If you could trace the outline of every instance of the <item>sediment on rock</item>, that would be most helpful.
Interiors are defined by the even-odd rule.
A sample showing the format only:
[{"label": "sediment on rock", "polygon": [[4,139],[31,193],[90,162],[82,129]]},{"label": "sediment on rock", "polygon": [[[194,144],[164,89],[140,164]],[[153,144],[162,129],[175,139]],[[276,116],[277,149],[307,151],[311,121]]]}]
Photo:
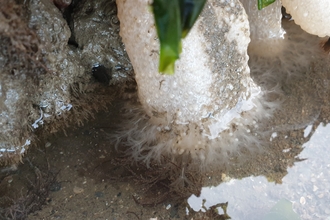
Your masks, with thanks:
[{"label": "sediment on rock", "polygon": [[[62,130],[71,125],[82,125],[83,121],[91,117],[95,111],[105,107],[111,100],[114,94],[127,88],[126,82],[132,82],[131,68],[123,48],[119,41],[110,45],[111,40],[119,38],[118,29],[119,24],[115,23],[111,26],[103,26],[93,32],[94,36],[106,32],[110,33],[103,42],[108,46],[101,45],[93,35],[79,32],[79,26],[76,26],[76,39],[83,35],[85,39],[92,38],[97,41],[88,42],[77,47],[69,42],[72,30],[68,27],[68,21],[63,18],[63,9],[58,7],[50,0],[25,1],[18,4],[13,0],[4,0],[0,7],[0,67],[1,71],[0,80],[0,124],[2,128],[0,132],[0,164],[9,164],[18,162],[30,146],[49,134]],[[92,1],[96,9],[89,12],[90,17],[100,15],[108,17],[111,21],[116,15],[112,12],[116,10],[114,1]],[[103,87],[93,79],[92,74],[93,67],[106,65],[106,70],[104,74],[108,74],[112,80],[106,83]],[[88,30],[93,26],[89,21],[76,22]],[[89,48],[94,52],[83,52]],[[94,48],[104,48],[100,52]],[[75,19],[80,20],[79,16]]]}]

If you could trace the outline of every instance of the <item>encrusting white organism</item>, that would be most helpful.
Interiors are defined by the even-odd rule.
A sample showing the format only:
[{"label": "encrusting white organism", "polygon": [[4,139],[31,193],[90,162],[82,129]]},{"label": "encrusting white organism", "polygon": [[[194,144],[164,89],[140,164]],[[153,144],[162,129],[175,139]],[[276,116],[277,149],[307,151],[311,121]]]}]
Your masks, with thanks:
[{"label": "encrusting white organism", "polygon": [[193,158],[193,162],[203,165],[218,165],[226,162],[228,158],[251,144],[257,148],[259,143],[258,137],[252,132],[259,119],[269,116],[274,108],[263,97],[263,93],[251,78],[249,73],[247,49],[250,39],[249,25],[247,16],[241,2],[237,0],[224,1],[214,0],[207,1],[202,13],[187,37],[183,41],[183,48],[180,60],[176,62],[175,76],[162,75],[158,73],[159,43],[156,33],[153,16],[149,8],[150,1],[146,0],[127,1],[117,0],[118,13],[121,29],[120,33],[135,71],[138,90],[139,100],[142,106],[128,107],[127,116],[131,120],[122,126],[124,131],[119,135],[118,140],[119,144],[131,147],[134,160],[142,160],[148,163],[153,160],[160,160],[165,157],[174,159],[178,157]]},{"label": "encrusting white organism", "polygon": [[[296,29],[293,21],[286,19],[282,20],[282,16],[281,9],[282,5],[280,0],[276,0],[276,2],[260,10],[257,9],[257,1],[241,0],[248,16],[251,34],[251,42],[248,48],[248,52],[250,56],[249,61],[249,67],[254,79],[258,81],[258,85],[263,86],[263,90],[274,90],[278,94],[281,86],[274,87],[279,81],[286,82],[293,79],[292,77],[298,77],[294,80],[299,80],[303,73],[308,71],[311,67],[312,60],[324,59],[319,45],[328,39],[315,38],[309,37],[307,33],[298,37],[299,33]],[[313,2],[314,7],[317,7],[318,2]],[[320,26],[328,26],[326,22]],[[308,21],[305,21],[304,25],[307,25]],[[309,10],[307,6],[304,10]]]},{"label": "encrusting white organism", "polygon": [[270,57],[280,53],[287,46],[284,41],[284,37],[285,31],[283,30],[281,22],[282,22],[281,3],[279,0],[261,10],[258,10],[257,1],[245,0],[241,0],[249,19],[250,28],[251,36],[250,34],[251,42],[249,48],[249,53],[257,54]]},{"label": "encrusting white organism", "polygon": [[296,24],[300,25],[302,29],[311,34],[317,35],[320,37],[330,36],[330,0],[317,0],[319,1],[311,0],[282,0],[282,3],[286,10],[293,18]]}]

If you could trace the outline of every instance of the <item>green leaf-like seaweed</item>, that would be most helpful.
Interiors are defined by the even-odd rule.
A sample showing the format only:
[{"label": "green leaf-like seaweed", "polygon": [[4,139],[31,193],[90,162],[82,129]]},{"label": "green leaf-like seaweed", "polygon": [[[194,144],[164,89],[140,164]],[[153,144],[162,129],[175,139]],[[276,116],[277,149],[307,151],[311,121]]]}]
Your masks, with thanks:
[{"label": "green leaf-like seaweed", "polygon": [[277,0],[258,0],[258,10],[260,10],[269,5],[275,2]]},{"label": "green leaf-like seaweed", "polygon": [[182,38],[186,37],[191,28],[196,21],[204,6],[206,2],[206,0],[179,0],[180,2],[181,19],[182,29]]},{"label": "green leaf-like seaweed", "polygon": [[180,9],[178,0],[155,0],[152,4],[153,11],[158,35],[160,42],[160,55],[159,72],[169,74],[174,74],[174,64],[176,60],[179,56],[181,45],[181,28]]},{"label": "green leaf-like seaweed", "polygon": [[179,57],[182,47],[181,42],[181,38],[186,37],[189,31],[197,19],[203,8],[206,0],[154,0],[151,6],[152,6],[154,16],[158,35],[160,43],[160,51],[159,72],[166,74],[173,74],[175,67],[175,62]]}]

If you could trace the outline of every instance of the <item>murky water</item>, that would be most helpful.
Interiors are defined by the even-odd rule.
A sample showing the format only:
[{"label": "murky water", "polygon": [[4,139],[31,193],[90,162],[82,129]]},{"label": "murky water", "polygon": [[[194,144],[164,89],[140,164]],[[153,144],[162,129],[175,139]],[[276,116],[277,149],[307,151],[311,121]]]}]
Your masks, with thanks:
[{"label": "murky water", "polygon": [[[319,124],[310,140],[303,145],[304,150],[298,155],[302,158],[306,158],[306,160],[297,163],[292,167],[288,169],[288,173],[282,180],[282,184],[269,183],[266,178],[261,176],[255,177],[247,177],[240,180],[234,179],[230,179],[229,181],[213,187],[203,187],[201,196],[197,197],[193,195],[188,199],[190,206],[196,211],[200,210],[202,203],[202,199],[206,200],[205,206],[207,207],[228,201],[228,212],[233,219],[266,219],[264,217],[276,203],[284,199],[291,201],[293,210],[297,212],[302,219],[330,219],[330,195],[329,190],[330,172],[329,170],[330,164],[328,159],[330,155],[329,149],[330,137],[330,125]],[[285,216],[287,214],[285,208],[279,211]]]}]

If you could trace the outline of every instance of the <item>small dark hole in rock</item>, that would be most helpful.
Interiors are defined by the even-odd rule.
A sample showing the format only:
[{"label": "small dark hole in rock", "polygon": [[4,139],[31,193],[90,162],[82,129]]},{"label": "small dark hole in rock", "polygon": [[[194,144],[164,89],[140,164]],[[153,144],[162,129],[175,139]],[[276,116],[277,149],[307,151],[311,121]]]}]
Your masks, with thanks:
[{"label": "small dark hole in rock", "polygon": [[92,68],[92,73],[94,78],[98,81],[104,84],[108,85],[111,79],[111,70],[102,65],[97,65]]}]

